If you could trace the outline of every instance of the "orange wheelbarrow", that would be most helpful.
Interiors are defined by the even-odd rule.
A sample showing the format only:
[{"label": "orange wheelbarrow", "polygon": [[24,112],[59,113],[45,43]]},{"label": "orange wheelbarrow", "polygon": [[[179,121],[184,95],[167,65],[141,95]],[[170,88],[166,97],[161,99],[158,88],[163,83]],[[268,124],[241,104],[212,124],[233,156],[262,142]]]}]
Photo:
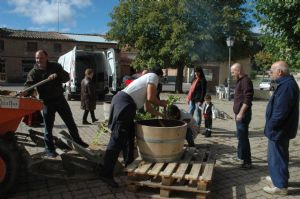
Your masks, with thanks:
[{"label": "orange wheelbarrow", "polygon": [[14,92],[6,91],[1,91],[0,94],[0,198],[5,197],[5,196],[9,189],[14,183],[17,176],[19,163],[19,156],[17,148],[17,143],[14,134],[18,127],[20,122],[25,115],[30,114],[34,112],[43,108],[43,102],[40,100],[34,98],[13,96],[11,94]]}]

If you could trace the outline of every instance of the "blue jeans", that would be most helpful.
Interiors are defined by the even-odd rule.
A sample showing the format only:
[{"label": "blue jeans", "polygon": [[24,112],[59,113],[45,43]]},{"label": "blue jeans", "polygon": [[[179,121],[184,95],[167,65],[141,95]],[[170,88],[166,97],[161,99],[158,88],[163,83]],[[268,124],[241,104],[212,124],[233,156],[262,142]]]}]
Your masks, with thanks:
[{"label": "blue jeans", "polygon": [[64,96],[59,97],[61,98],[52,101],[44,105],[43,112],[44,121],[45,125],[44,140],[45,144],[45,148],[47,152],[52,152],[56,149],[55,148],[53,140],[53,136],[52,132],[54,124],[55,118],[55,113],[57,112],[60,116],[64,122],[68,129],[72,138],[75,142],[81,141],[81,139],[79,136],[77,127],[73,118],[71,110]]},{"label": "blue jeans", "polygon": [[244,162],[244,164],[250,164],[252,163],[251,156],[251,152],[249,138],[249,131],[248,131],[250,120],[251,122],[252,113],[251,109],[249,109],[245,112],[244,119],[243,117],[241,121],[236,121],[236,129],[237,127],[236,135],[238,140],[237,155],[238,158],[243,160]]},{"label": "blue jeans", "polygon": [[189,112],[194,118],[199,126],[201,125],[201,111],[196,103],[192,101],[190,101],[189,104]]},{"label": "blue jeans", "polygon": [[289,150],[288,152],[289,146],[289,140],[290,139],[287,138],[276,141],[269,140],[268,143],[268,165],[270,176],[275,187],[282,188],[287,188],[288,186],[289,173],[288,169],[289,157]]}]

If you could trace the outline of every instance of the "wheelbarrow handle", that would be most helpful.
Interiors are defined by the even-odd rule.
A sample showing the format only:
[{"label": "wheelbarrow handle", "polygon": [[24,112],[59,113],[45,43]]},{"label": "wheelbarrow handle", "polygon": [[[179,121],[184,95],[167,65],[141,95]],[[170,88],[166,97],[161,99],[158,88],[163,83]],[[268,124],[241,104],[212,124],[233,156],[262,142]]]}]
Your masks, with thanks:
[{"label": "wheelbarrow handle", "polygon": [[52,80],[53,79],[47,79],[43,80],[31,86],[26,88],[23,90],[18,92],[17,95],[17,96],[21,94],[20,93],[28,92],[29,91],[35,88],[36,87],[37,87],[46,83]]}]

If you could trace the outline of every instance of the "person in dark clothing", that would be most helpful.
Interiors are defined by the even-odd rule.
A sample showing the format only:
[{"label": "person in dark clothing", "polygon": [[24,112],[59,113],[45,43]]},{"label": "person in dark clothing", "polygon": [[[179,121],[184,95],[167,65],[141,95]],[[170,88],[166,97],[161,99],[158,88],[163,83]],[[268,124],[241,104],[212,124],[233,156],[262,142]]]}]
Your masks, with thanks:
[{"label": "person in dark clothing", "polygon": [[[36,88],[40,99],[42,99],[44,103],[43,114],[45,126],[44,138],[46,155],[49,157],[55,157],[58,155],[55,150],[53,139],[52,131],[54,123],[55,117],[55,113],[58,112],[62,119],[65,123],[67,127],[74,142],[84,147],[88,147],[88,144],[82,141],[79,135],[77,127],[73,118],[71,110],[63,94],[64,90],[61,84],[69,81],[69,74],[65,71],[63,69],[61,65],[57,63],[53,63],[48,61],[48,56],[47,52],[43,50],[38,50],[35,55],[36,63],[29,73],[28,72],[27,80],[25,83],[25,87],[27,87],[37,83],[43,80],[47,79],[52,80]],[[21,93],[21,95],[26,95],[29,93]]]},{"label": "person in dark clothing", "polygon": [[210,95],[206,95],[205,97],[205,101],[202,107],[202,111],[204,119],[205,127],[205,134],[204,132],[205,137],[211,137],[212,129],[212,117],[213,109],[213,105],[211,101],[211,97]]},{"label": "person in dark clothing", "polygon": [[192,116],[196,115],[195,119],[200,129],[201,121],[201,110],[198,108],[203,105],[201,104],[204,102],[204,98],[206,94],[207,86],[207,82],[203,71],[201,67],[195,69],[195,78],[192,83],[187,98],[187,102],[189,105],[189,112]]},{"label": "person in dark clothing", "polygon": [[266,122],[264,130],[264,134],[268,139],[268,164],[270,176],[267,176],[266,179],[270,185],[263,188],[264,191],[270,194],[283,195],[288,195],[288,185],[289,173],[288,169],[289,159],[289,144],[290,140],[296,137],[299,121],[299,87],[293,76],[290,75],[287,63],[283,61],[277,61],[272,65],[269,73],[272,79],[276,81],[277,87],[270,99],[266,111]]},{"label": "person in dark clothing", "polygon": [[84,111],[82,122],[82,124],[91,124],[91,123],[87,121],[88,114],[90,111],[92,122],[94,122],[99,121],[96,119],[94,111],[96,108],[96,90],[94,82],[92,80],[94,74],[93,69],[89,68],[85,70],[85,77],[81,82],[81,109],[85,110]]},{"label": "person in dark clothing", "polygon": [[125,166],[129,165],[134,159],[133,153],[134,151],[134,119],[137,110],[144,106],[146,111],[151,113],[153,115],[163,117],[163,114],[154,109],[151,105],[156,105],[166,107],[168,103],[164,100],[158,100],[156,96],[156,91],[158,83],[163,74],[162,69],[156,69],[140,77],[131,83],[125,88],[114,96],[112,100],[108,126],[111,130],[111,135],[104,158],[104,164],[102,168],[100,166],[99,175],[100,179],[112,187],[118,187],[118,186],[113,177],[114,168],[120,152],[123,151]]},{"label": "person in dark clothing", "polygon": [[236,134],[238,139],[237,156],[238,159],[244,161],[241,165],[241,169],[251,169],[252,166],[251,153],[249,138],[249,132],[248,130],[252,115],[252,102],[254,93],[253,86],[251,79],[246,75],[241,64],[236,63],[231,66],[231,75],[237,79],[234,97],[233,111],[235,115],[236,126],[237,130]]}]

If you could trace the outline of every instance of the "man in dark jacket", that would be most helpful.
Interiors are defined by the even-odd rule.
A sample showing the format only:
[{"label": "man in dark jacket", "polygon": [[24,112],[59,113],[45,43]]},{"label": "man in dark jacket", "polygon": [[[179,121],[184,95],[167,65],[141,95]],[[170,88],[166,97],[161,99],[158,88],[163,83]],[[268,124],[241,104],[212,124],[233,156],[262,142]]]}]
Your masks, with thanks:
[{"label": "man in dark jacket", "polygon": [[252,167],[251,152],[249,138],[249,132],[248,130],[252,115],[252,110],[251,110],[254,91],[252,82],[250,78],[246,75],[241,64],[236,63],[231,66],[231,72],[232,76],[236,78],[237,80],[235,91],[234,98],[233,112],[235,113],[236,127],[237,128],[236,133],[238,139],[237,156],[238,159],[244,161],[241,165],[241,169],[249,169]]},{"label": "man in dark jacket", "polygon": [[64,90],[63,91],[62,83],[69,81],[69,74],[64,70],[60,64],[48,62],[48,56],[47,52],[43,50],[38,50],[35,55],[36,63],[28,74],[25,84],[26,87],[30,86],[39,82],[46,79],[52,80],[36,88],[40,99],[42,99],[44,103],[43,114],[45,126],[44,138],[45,144],[45,151],[48,157],[56,157],[57,153],[55,151],[52,132],[53,127],[55,118],[55,113],[58,112],[62,119],[65,123],[68,129],[73,140],[80,145],[84,147],[88,147],[88,144],[82,141],[78,133],[77,127],[73,118],[71,110],[63,94]]},{"label": "man in dark jacket", "polygon": [[289,141],[296,137],[299,119],[299,88],[293,76],[289,74],[288,66],[286,62],[282,61],[278,61],[271,66],[270,73],[271,78],[277,83],[277,87],[269,101],[266,111],[266,122],[264,132],[265,135],[268,139],[268,164],[270,176],[266,176],[266,180],[272,185],[263,188],[264,191],[271,194],[287,195],[288,189],[287,191],[289,175],[288,167],[289,159]]}]

